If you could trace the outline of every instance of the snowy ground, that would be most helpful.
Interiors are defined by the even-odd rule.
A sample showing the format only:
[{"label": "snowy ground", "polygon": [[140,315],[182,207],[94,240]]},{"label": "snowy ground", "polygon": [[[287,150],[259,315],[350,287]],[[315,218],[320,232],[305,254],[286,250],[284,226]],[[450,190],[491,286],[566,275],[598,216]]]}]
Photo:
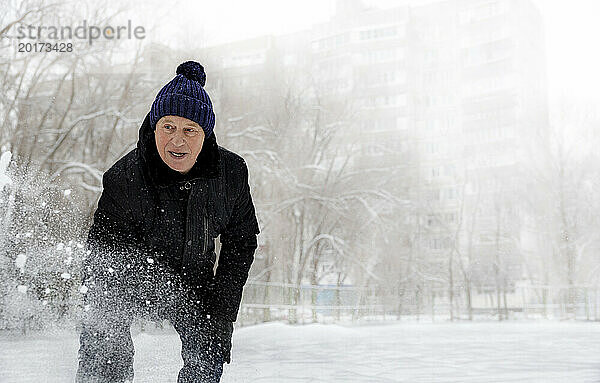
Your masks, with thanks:
[{"label": "snowy ground", "polygon": [[[278,383],[293,382],[366,382],[370,383],[399,382],[561,382],[569,383],[600,382],[600,324],[576,322],[488,322],[484,323],[400,323],[363,326],[313,325],[296,326],[274,323],[235,329],[233,342],[232,363],[225,366],[222,383],[245,382]],[[72,382],[75,371],[78,343],[76,334],[17,337],[0,336],[0,382],[14,383],[37,382]],[[156,334],[141,333],[134,336],[136,382],[174,382],[182,362],[179,355],[180,342],[176,333],[169,331]]]}]

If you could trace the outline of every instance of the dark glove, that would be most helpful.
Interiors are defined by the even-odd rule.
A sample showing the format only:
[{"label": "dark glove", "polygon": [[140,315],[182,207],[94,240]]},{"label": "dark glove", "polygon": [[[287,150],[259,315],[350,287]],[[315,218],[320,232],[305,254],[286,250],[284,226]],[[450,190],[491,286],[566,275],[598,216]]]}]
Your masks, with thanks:
[{"label": "dark glove", "polygon": [[222,319],[218,318],[209,318],[209,325],[213,334],[211,347],[212,345],[215,349],[221,352],[226,363],[231,363],[231,357],[230,359],[232,345],[233,323],[227,320]]}]

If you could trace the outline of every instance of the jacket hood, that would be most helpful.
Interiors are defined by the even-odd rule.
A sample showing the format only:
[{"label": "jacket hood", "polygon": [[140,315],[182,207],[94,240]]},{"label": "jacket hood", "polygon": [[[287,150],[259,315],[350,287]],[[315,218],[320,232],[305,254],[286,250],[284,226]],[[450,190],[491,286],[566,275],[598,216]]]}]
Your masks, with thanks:
[{"label": "jacket hood", "polygon": [[152,184],[159,185],[166,185],[174,183],[193,179],[201,177],[206,178],[213,178],[218,176],[220,156],[214,130],[209,137],[205,139],[201,150],[192,169],[187,174],[182,174],[170,168],[162,161],[157,150],[153,130],[150,123],[150,113],[148,113],[145,118],[139,130],[137,146],[138,154],[141,160],[145,175]]}]

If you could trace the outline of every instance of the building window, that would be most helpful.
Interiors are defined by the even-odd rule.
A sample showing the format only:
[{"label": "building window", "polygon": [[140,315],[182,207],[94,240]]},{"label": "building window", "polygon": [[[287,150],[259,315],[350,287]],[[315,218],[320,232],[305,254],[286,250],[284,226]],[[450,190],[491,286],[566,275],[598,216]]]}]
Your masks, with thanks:
[{"label": "building window", "polygon": [[486,4],[480,5],[462,10],[459,14],[459,23],[462,24],[474,23],[480,21],[500,15],[506,13],[509,5],[507,1],[494,1]]},{"label": "building window", "polygon": [[226,57],[223,60],[223,67],[225,68],[240,67],[263,64],[266,60],[266,56],[265,52],[258,52],[254,53],[242,54],[236,56]]},{"label": "building window", "polygon": [[440,250],[452,248],[453,242],[451,239],[447,237],[442,237],[444,238],[431,238],[429,241],[429,248],[435,250]]},{"label": "building window", "polygon": [[363,63],[373,64],[387,62],[392,61],[403,60],[405,55],[404,54],[404,50],[401,48],[397,48],[393,49],[391,48],[389,49],[382,49],[362,51],[360,54]]},{"label": "building window", "polygon": [[396,120],[396,128],[400,130],[403,130],[408,129],[408,118],[406,117],[397,117]]},{"label": "building window", "polygon": [[451,187],[452,188],[447,188],[445,191],[445,198],[449,200],[452,200],[457,198],[457,193],[455,188]]},{"label": "building window", "polygon": [[457,214],[458,213],[453,212],[451,213],[446,213],[444,216],[446,222],[450,224],[454,223],[456,222]]},{"label": "building window", "polygon": [[441,194],[441,190],[437,188],[435,189],[430,189],[426,191],[426,196],[427,200],[432,201],[439,201],[440,199]]},{"label": "building window", "polygon": [[337,48],[343,45],[348,43],[350,41],[350,37],[348,33],[339,34],[320,39],[312,42],[312,46],[313,50],[325,50]]},{"label": "building window", "polygon": [[284,57],[283,64],[286,66],[297,65],[297,55],[295,54],[286,54]]},{"label": "building window", "polygon": [[394,95],[384,95],[373,97],[368,97],[363,99],[363,105],[365,108],[388,107],[399,107],[406,106],[407,100],[406,94],[398,94]]},{"label": "building window", "polygon": [[389,27],[379,28],[360,31],[359,34],[359,40],[369,40],[385,38],[396,36],[398,34],[398,30],[396,26],[391,26]]}]

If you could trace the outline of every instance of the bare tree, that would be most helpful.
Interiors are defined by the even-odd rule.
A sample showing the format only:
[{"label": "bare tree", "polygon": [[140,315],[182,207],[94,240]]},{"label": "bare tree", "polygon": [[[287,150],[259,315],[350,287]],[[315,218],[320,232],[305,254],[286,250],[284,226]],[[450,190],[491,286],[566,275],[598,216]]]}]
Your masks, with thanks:
[{"label": "bare tree", "polygon": [[[597,125],[598,117],[594,111],[583,106],[577,106],[567,99],[562,99],[550,127],[538,140],[542,145],[527,168],[529,190],[525,200],[529,213],[534,219],[536,231],[546,245],[546,253],[538,254],[538,259],[528,259],[529,268],[538,280],[546,285],[567,285],[567,290],[562,298],[566,303],[568,313],[574,314],[577,300],[577,285],[593,280],[588,270],[599,269],[595,254],[600,243],[600,239],[594,229],[598,223],[598,216],[594,212],[599,203],[595,189],[598,184],[598,175],[597,140],[592,132]],[[544,294],[543,301],[548,300]]]}]

